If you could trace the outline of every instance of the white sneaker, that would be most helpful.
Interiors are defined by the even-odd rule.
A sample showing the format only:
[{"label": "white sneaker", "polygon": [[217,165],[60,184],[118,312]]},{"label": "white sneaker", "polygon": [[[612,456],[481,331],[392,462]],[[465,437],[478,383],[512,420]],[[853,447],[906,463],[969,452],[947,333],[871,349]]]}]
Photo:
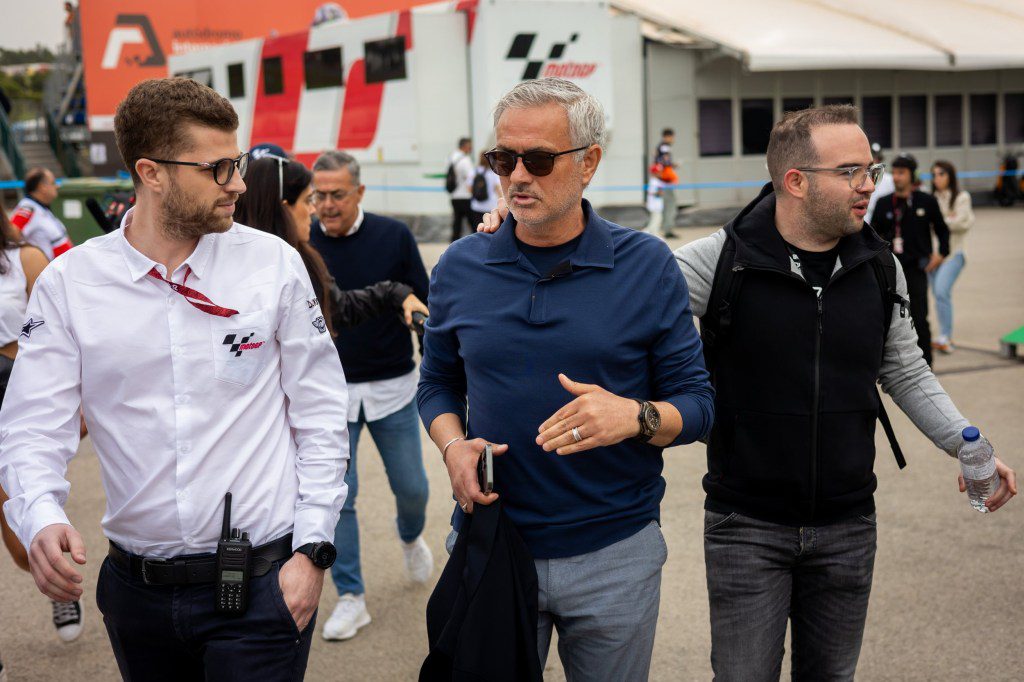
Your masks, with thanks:
[{"label": "white sneaker", "polygon": [[334,641],[348,640],[355,636],[359,629],[371,623],[371,618],[366,608],[365,601],[365,595],[355,595],[348,593],[341,596],[333,612],[323,628],[322,635],[325,640]]},{"label": "white sneaker", "polygon": [[434,569],[432,552],[421,536],[409,544],[402,543],[407,575],[412,582],[425,583],[429,581]]},{"label": "white sneaker", "polygon": [[82,633],[84,620],[80,601],[70,602],[60,602],[51,600],[52,608],[52,620],[60,639],[66,643],[76,640]]}]

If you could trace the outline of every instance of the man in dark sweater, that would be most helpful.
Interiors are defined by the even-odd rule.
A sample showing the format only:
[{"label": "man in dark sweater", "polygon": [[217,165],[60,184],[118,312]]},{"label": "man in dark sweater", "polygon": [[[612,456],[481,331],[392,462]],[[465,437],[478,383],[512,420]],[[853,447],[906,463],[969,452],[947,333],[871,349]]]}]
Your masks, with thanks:
[{"label": "man in dark sweater", "polygon": [[[568,80],[547,78],[520,83],[501,99],[494,113],[497,148],[486,155],[512,208],[503,228],[493,235],[474,234],[451,245],[434,270],[418,401],[421,417],[447,466],[456,502],[453,537],[475,505],[489,505],[501,494],[504,509],[534,556],[539,582],[538,646],[542,663],[546,659],[553,626],[558,628],[560,657],[568,679],[645,680],[648,675],[659,605],[661,572],[667,550],[659,528],[664,447],[698,440],[710,428],[713,416],[711,391],[690,309],[685,280],[662,240],[604,221],[582,197],[601,160],[605,117],[599,102]],[[494,493],[483,495],[477,482],[476,465],[487,442],[495,445]]]},{"label": "man in dark sweater", "polygon": [[[933,363],[930,329],[928,318],[928,274],[937,268],[949,254],[949,232],[936,199],[930,194],[914,189],[918,161],[912,155],[904,153],[897,156],[892,163],[892,175],[896,192],[879,198],[871,224],[881,237],[891,242],[893,251],[902,266],[907,279],[911,314],[918,337],[918,343],[929,366]],[[939,249],[937,254],[933,246],[933,232],[937,239]]]},{"label": "man in dark sweater", "polygon": [[[423,463],[415,398],[417,379],[410,333],[397,316],[378,318],[341,332],[335,340],[349,386],[350,461],[346,477],[349,492],[336,529],[335,544],[339,555],[331,571],[340,599],[322,634],[328,640],[349,639],[371,620],[365,602],[360,563],[359,538],[355,506],[358,488],[356,451],[362,426],[366,424],[380,453],[397,506],[397,531],[403,545],[407,575],[415,582],[427,582],[433,571],[433,557],[422,536],[429,487]],[[360,205],[365,189],[360,183],[359,163],[348,153],[332,151],[323,153],[314,164],[314,200],[320,223],[312,229],[310,242],[320,253],[341,289],[361,288],[384,280],[407,283],[424,302],[429,282],[415,240],[407,226],[395,220],[363,211]]]}]

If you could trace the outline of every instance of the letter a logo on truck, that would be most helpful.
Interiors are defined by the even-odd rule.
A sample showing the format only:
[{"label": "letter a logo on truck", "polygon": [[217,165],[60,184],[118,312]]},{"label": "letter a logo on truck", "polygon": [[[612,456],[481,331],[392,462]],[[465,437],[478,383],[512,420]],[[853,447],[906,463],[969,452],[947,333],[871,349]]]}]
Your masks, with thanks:
[{"label": "letter a logo on truck", "polygon": [[520,80],[527,80],[542,77],[558,77],[570,79],[579,79],[588,78],[597,69],[597,64],[592,62],[581,63],[570,61],[561,61],[569,45],[576,43],[579,37],[579,33],[573,33],[567,42],[556,42],[551,45],[543,59],[531,59],[530,55],[537,37],[537,33],[519,33],[514,36],[509,50],[506,56],[506,60],[525,60],[526,64]]},{"label": "letter a logo on truck", "polygon": [[160,67],[166,65],[166,59],[157,39],[150,20],[146,15],[124,14],[119,14],[116,19],[116,25],[109,34],[101,65],[102,69],[113,70],[119,67],[123,48],[127,45],[138,44],[148,44],[151,54],[144,60],[137,56],[125,61],[129,64],[133,63],[145,67]]}]

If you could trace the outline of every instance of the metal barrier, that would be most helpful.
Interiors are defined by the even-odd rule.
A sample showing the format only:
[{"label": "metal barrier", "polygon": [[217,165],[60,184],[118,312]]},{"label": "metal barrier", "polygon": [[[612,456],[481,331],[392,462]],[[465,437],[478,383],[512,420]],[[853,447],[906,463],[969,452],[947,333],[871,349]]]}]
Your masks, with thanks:
[{"label": "metal barrier", "polygon": [[[15,178],[24,179],[27,170],[24,159],[15,139],[13,128],[5,112],[0,107],[0,149],[6,156],[12,168]],[[16,180],[12,186],[9,182],[0,183],[0,189],[14,188],[19,189],[23,187],[21,180]]]}]

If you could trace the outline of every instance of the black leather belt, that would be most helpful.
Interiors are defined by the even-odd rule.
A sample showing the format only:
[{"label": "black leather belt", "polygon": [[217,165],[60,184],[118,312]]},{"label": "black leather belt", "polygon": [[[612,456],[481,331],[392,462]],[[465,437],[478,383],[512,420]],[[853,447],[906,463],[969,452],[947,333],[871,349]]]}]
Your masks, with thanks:
[{"label": "black leather belt", "polygon": [[[216,580],[216,557],[213,553],[173,559],[150,559],[127,552],[111,541],[109,545],[108,557],[116,564],[130,573],[133,578],[140,580],[148,585],[182,585],[212,583]],[[252,549],[252,576],[259,577],[269,572],[274,562],[292,557],[292,533],[277,540]]]}]

